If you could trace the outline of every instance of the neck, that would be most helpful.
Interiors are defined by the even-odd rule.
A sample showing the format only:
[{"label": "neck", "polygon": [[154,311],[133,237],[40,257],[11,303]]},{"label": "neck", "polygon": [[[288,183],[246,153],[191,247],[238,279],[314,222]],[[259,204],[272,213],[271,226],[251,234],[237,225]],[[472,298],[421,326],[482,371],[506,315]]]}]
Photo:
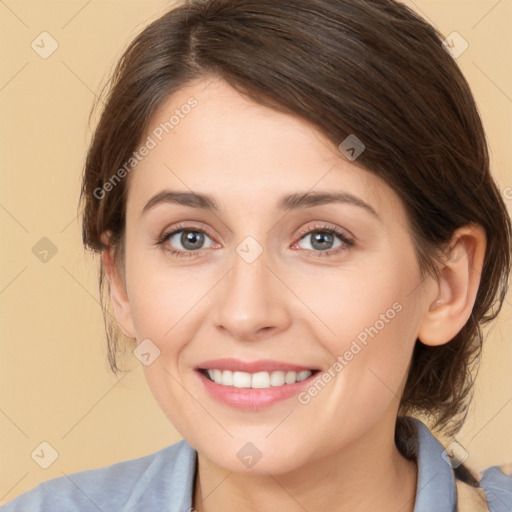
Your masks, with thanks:
[{"label": "neck", "polygon": [[376,509],[382,512],[413,512],[416,492],[417,474],[417,464],[403,457],[394,443],[394,428],[384,431],[381,426],[376,426],[373,431],[368,432],[354,443],[321,459],[287,473],[274,475],[269,473],[261,474],[233,473],[222,468],[199,454],[196,484],[193,505],[196,512],[217,512],[227,510],[268,512],[278,510],[293,512],[328,510],[336,512],[359,512]]}]

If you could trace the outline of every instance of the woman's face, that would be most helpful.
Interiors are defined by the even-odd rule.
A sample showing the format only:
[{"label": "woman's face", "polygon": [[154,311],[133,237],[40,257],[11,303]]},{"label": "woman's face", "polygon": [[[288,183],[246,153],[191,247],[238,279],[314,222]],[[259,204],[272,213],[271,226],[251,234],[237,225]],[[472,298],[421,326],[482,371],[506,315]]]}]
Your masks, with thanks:
[{"label": "woman's face", "polygon": [[[248,101],[219,78],[210,84],[206,80],[175,93],[154,116],[143,141],[148,149],[129,177],[126,224],[126,314],[116,312],[123,328],[144,343],[141,348],[147,381],[158,403],[175,427],[202,455],[229,470],[282,473],[323,458],[366,438],[376,445],[393,432],[399,400],[427,302],[406,214],[399,198],[382,180],[354,164],[307,123]],[[337,200],[322,198],[321,193],[337,195]],[[204,369],[210,369],[214,382],[207,377]]]}]

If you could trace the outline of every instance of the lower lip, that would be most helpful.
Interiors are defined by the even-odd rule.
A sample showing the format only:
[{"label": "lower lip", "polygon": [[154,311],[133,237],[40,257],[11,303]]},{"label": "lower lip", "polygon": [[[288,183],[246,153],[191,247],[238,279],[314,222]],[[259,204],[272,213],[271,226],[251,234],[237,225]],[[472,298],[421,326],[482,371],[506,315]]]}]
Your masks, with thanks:
[{"label": "lower lip", "polygon": [[318,372],[315,372],[306,379],[300,382],[267,388],[238,388],[231,386],[224,386],[216,383],[207,378],[201,371],[197,370],[197,373],[203,384],[212,397],[220,402],[235,408],[245,410],[256,411],[264,408],[297,395],[302,390],[311,384],[311,382],[316,376]]}]

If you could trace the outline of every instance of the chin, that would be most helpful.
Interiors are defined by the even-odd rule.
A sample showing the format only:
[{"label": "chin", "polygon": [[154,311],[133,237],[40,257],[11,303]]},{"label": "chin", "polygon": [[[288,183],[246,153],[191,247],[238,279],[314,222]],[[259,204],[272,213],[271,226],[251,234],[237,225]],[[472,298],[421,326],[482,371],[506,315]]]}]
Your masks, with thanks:
[{"label": "chin", "polygon": [[238,439],[232,439],[227,443],[216,443],[215,448],[211,445],[196,448],[200,454],[215,464],[231,472],[251,474],[284,474],[297,469],[307,462],[298,458],[297,454],[305,455],[300,446],[294,446],[288,445],[284,447],[268,441],[254,442]]}]

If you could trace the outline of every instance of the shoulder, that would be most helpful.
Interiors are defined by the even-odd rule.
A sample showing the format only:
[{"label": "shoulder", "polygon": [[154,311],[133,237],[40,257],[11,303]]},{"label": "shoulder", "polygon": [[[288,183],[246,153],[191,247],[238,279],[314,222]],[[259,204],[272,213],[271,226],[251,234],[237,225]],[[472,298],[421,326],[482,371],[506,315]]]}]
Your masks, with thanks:
[{"label": "shoulder", "polygon": [[481,472],[480,486],[485,492],[490,512],[510,512],[512,505],[512,463],[500,466],[493,466],[488,468]]},{"label": "shoulder", "polygon": [[66,512],[113,511],[120,510],[133,511],[142,509],[163,511],[187,498],[185,491],[191,484],[195,472],[196,452],[186,441],[182,440],[155,453],[138,458],[120,462],[105,467],[77,472],[40,483],[34,488],[22,494],[2,507],[0,512],[49,512],[66,510]]},{"label": "shoulder", "polygon": [[[512,503],[512,464],[507,465],[490,467],[481,472],[477,472],[461,465],[454,470],[456,478],[458,512],[510,512]],[[463,473],[459,472],[460,468],[463,468]]]},{"label": "shoulder", "polygon": [[416,458],[418,466],[417,494],[415,512],[435,510],[439,511],[456,510],[460,512],[512,512],[512,464],[492,466],[480,472],[463,464],[464,457],[457,457],[456,451],[449,446],[445,447],[420,420],[410,417],[401,417],[395,435],[398,447],[406,458]]}]

